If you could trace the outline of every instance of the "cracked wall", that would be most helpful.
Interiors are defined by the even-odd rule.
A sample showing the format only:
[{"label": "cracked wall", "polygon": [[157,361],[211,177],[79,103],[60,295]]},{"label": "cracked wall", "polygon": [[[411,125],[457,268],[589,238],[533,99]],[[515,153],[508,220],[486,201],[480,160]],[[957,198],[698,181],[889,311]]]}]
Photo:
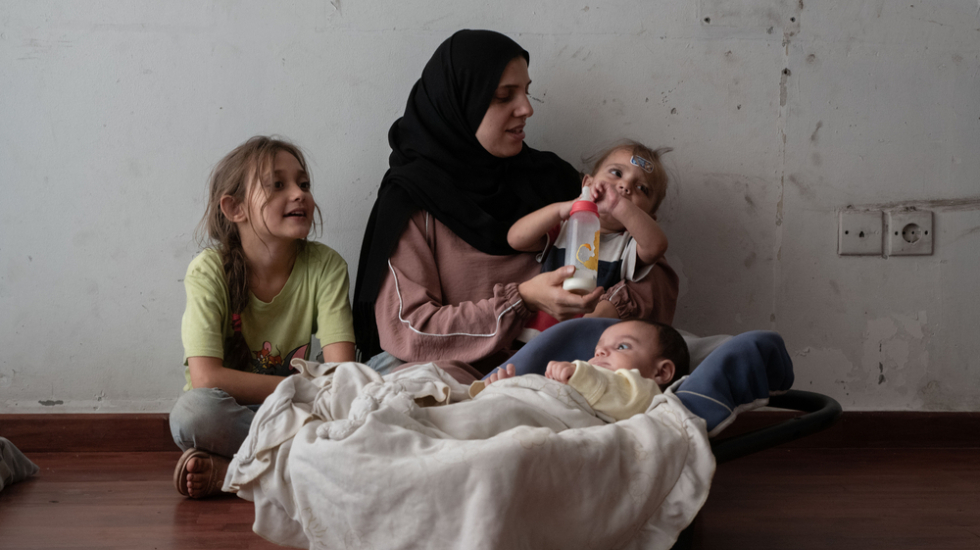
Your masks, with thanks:
[{"label": "cracked wall", "polygon": [[[559,153],[582,169],[584,157],[625,136],[676,149],[664,158],[675,179],[659,217],[670,239],[668,258],[682,280],[676,325],[702,335],[771,328],[782,333],[796,365],[797,387],[828,393],[850,410],[980,410],[980,275],[980,3],[972,0],[922,2],[746,0],[558,2],[404,2],[303,0],[284,4],[244,1],[180,4],[104,1],[84,3],[38,2],[10,4],[0,16],[0,101],[4,123],[0,128],[0,312],[0,412],[167,412],[183,385],[179,329],[186,265],[198,250],[192,234],[202,213],[205,179],[221,155],[254,133],[279,133],[301,144],[308,153],[325,228],[319,239],[339,251],[355,271],[363,228],[388,158],[386,135],[429,55],[442,40],[458,28],[492,28],[507,33],[529,50],[534,114],[527,127],[529,145]],[[921,257],[841,257],[836,254],[837,212],[846,207],[883,210],[914,207],[935,212],[935,254]]]}]

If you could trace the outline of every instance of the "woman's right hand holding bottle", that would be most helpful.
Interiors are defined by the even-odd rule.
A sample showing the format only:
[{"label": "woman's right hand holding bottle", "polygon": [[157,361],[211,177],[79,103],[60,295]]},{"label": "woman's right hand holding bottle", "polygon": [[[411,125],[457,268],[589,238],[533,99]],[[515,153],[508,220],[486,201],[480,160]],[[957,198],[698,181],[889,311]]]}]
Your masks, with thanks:
[{"label": "woman's right hand holding bottle", "polygon": [[581,314],[592,313],[604,291],[603,287],[598,287],[588,294],[584,295],[577,295],[562,289],[563,281],[575,273],[575,266],[565,266],[554,271],[539,274],[531,279],[520,284],[517,289],[529,310],[536,311],[541,310],[560,321],[566,320]]}]

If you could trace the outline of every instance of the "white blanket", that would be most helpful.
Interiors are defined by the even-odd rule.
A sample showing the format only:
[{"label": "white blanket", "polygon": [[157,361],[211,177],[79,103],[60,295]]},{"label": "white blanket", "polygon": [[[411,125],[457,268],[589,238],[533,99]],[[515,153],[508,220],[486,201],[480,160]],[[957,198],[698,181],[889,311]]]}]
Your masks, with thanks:
[{"label": "white blanket", "polygon": [[[303,548],[387,549],[410,548],[590,548],[669,548],[705,502],[715,467],[703,421],[686,410],[672,392],[656,397],[647,413],[611,424],[602,421],[579,394],[567,386],[532,374],[495,383],[471,400],[465,387],[431,364],[421,365],[383,378],[361,363],[319,364],[293,360],[300,373],[283,381],[258,411],[248,437],[229,466],[224,488],[256,503],[255,532],[276,543]],[[421,408],[420,402],[444,404]]]}]

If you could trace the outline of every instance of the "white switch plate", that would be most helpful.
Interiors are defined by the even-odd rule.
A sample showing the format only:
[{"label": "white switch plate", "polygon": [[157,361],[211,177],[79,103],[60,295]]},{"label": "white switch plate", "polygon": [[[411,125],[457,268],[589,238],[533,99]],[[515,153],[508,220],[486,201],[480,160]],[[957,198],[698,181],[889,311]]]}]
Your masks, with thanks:
[{"label": "white switch plate", "polygon": [[882,215],[880,211],[867,212],[863,211],[841,211],[839,219],[838,255],[881,255],[883,250],[882,235]]},{"label": "white switch plate", "polygon": [[908,210],[908,211],[887,212],[888,225],[887,246],[888,256],[899,255],[931,255],[933,251],[933,213],[929,211]]}]

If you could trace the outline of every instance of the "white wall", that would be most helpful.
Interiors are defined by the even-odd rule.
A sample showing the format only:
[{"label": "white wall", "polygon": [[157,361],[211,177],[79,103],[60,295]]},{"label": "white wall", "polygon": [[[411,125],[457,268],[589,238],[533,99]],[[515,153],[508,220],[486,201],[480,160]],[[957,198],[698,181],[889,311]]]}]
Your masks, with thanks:
[{"label": "white wall", "polygon": [[[398,0],[156,2],[112,1],[3,1],[0,11],[0,412],[167,412],[182,387],[180,325],[185,267],[198,250],[192,233],[203,212],[205,181],[213,162],[253,134],[279,133],[303,145],[312,161],[315,195],[326,219],[320,240],[340,251],[354,270],[364,225],[387,161],[386,131],[402,111],[408,92],[435,46],[459,28],[492,28],[510,35],[530,51],[534,116],[528,127],[528,143],[557,152],[581,167],[580,157],[624,135],[677,150],[667,157],[676,178],[660,217],[671,240],[669,257],[683,280],[676,325],[703,334],[774,328],[783,334],[796,365],[797,387],[828,393],[850,410],[980,410],[980,39],[980,3],[973,0],[861,1],[699,0],[644,1]],[[837,213],[848,205],[879,211],[914,205],[935,212],[935,254],[921,257],[838,257]]]}]

